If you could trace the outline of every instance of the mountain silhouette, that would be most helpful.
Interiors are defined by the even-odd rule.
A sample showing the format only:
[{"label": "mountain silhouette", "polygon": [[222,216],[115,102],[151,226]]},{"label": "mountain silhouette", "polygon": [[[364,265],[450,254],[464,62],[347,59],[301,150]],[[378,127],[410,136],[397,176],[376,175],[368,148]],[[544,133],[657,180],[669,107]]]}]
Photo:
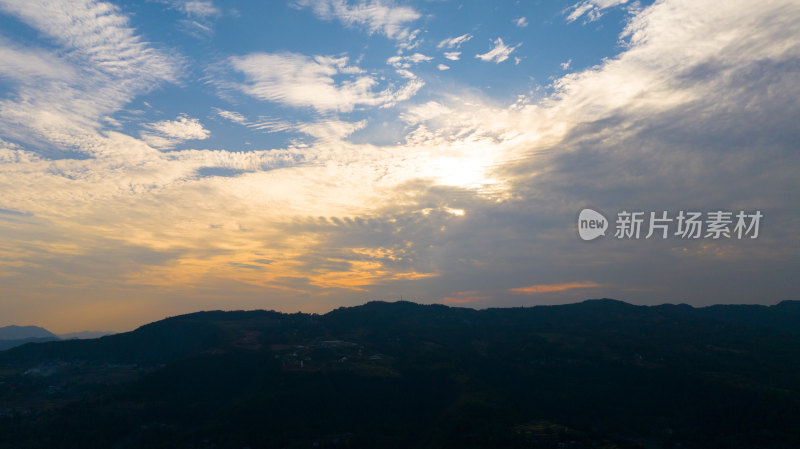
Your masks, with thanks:
[{"label": "mountain silhouette", "polygon": [[23,326],[11,325],[9,326],[0,327],[0,340],[15,340],[29,338],[41,338],[56,337],[56,335],[43,328],[36,326]]},{"label": "mountain silhouette", "polygon": [[60,338],[43,328],[36,326],[23,326],[12,325],[8,326],[0,327],[0,351],[30,343],[43,342],[58,340]]},{"label": "mountain silhouette", "polygon": [[323,315],[266,311],[200,312],[168,318],[128,332],[90,340],[57,341],[26,345],[0,352],[0,447],[39,448],[211,448],[367,448],[485,448],[508,447],[531,448],[771,448],[800,447],[800,302],[786,301],[774,306],[719,306],[696,308],[686,305],[636,306],[608,298],[567,305],[479,310],[404,302],[371,302],[361,306],[336,309]]}]

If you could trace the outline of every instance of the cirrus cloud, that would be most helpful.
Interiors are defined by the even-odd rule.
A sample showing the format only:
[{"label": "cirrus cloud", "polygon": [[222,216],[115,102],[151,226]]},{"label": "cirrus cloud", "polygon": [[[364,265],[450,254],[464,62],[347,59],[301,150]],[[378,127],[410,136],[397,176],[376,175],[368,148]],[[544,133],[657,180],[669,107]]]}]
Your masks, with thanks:
[{"label": "cirrus cloud", "polygon": [[[275,102],[294,107],[310,107],[322,112],[349,112],[359,106],[385,108],[412,97],[425,83],[418,79],[412,79],[402,86],[387,85],[381,88],[378,79],[357,67],[348,65],[348,57],[316,56],[312,57],[294,53],[256,53],[230,59],[230,66],[236,71],[244,74],[246,81],[237,85],[238,89],[249,95],[262,100]],[[333,76],[343,76],[343,80],[337,82]]]},{"label": "cirrus cloud", "polygon": [[161,121],[144,125],[147,131],[143,131],[141,134],[142,139],[150,145],[156,148],[163,149],[170,149],[187,140],[203,140],[208,138],[212,134],[195,118],[191,118],[183,115],[174,120],[169,120]]},{"label": "cirrus cloud", "polygon": [[471,40],[473,36],[470,34],[464,34],[456,37],[447,38],[439,42],[436,48],[448,48],[446,49],[459,48],[463,44]]},{"label": "cirrus cloud", "polygon": [[488,52],[481,54],[476,54],[475,57],[482,60],[482,61],[500,63],[508,59],[510,54],[522,45],[521,43],[513,46],[509,46],[504,43],[502,39],[498,37],[493,43],[493,47]]},{"label": "cirrus cloud", "polygon": [[360,26],[366,28],[369,33],[380,33],[391,39],[407,43],[415,38],[415,33],[409,29],[408,24],[420,18],[421,14],[412,8],[404,6],[395,6],[388,2],[380,0],[362,1],[351,3],[345,0],[297,0],[292,4],[299,8],[310,8],[315,15],[324,20],[331,20],[336,19],[348,26]]}]

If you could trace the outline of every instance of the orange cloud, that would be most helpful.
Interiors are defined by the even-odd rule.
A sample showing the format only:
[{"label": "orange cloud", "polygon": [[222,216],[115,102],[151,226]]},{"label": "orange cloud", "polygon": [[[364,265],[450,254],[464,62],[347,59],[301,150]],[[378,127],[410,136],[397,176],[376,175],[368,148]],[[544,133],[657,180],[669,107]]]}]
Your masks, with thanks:
[{"label": "orange cloud", "polygon": [[589,281],[583,282],[576,282],[557,284],[541,284],[518,288],[511,289],[510,291],[514,293],[525,294],[536,294],[563,291],[572,289],[598,287],[603,285]]}]

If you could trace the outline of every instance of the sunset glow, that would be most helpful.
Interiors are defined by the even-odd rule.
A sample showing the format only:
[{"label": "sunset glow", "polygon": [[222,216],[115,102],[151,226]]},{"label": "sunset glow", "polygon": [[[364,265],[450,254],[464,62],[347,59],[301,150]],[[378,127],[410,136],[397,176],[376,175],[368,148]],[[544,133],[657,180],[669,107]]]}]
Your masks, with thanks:
[{"label": "sunset glow", "polygon": [[[636,303],[776,302],[797,297],[798,237],[800,78],[800,3],[786,0],[757,5],[743,1],[672,0],[633,2],[435,2],[321,0],[273,2],[159,1],[115,4],[96,0],[0,1],[0,325],[38,323],[54,331],[126,330],[165,316],[205,309],[262,309],[321,312],[374,299],[400,299],[483,307],[566,303],[593,297],[613,297]],[[761,235],[755,240],[616,240],[579,241],[574,220],[584,206],[614,214],[623,210],[761,210],[765,218]]]}]

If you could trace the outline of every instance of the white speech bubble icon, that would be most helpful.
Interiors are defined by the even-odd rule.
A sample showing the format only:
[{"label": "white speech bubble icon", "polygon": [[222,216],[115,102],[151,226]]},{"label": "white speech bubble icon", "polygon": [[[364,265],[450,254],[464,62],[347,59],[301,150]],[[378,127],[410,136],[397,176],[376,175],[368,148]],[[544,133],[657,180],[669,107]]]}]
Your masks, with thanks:
[{"label": "white speech bubble icon", "polygon": [[601,214],[591,209],[583,209],[580,213],[578,219],[578,232],[581,239],[585,241],[589,241],[604,235],[608,227],[608,220]]}]

